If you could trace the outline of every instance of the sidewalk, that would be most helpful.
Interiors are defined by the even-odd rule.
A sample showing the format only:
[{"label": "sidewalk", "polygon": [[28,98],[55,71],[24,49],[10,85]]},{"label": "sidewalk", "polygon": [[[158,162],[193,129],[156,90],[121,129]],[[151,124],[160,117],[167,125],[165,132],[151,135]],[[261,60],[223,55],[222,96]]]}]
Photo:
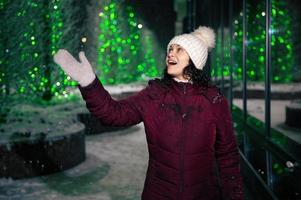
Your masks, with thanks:
[{"label": "sidewalk", "polygon": [[86,148],[87,156],[86,161],[72,169],[56,174],[36,178],[19,180],[4,179],[0,179],[0,200],[30,200],[34,199],[39,200],[51,200],[55,199],[64,200],[82,200],[86,199],[93,200],[138,200],[142,191],[147,165],[147,150],[143,123],[125,130],[95,135],[86,136]]}]

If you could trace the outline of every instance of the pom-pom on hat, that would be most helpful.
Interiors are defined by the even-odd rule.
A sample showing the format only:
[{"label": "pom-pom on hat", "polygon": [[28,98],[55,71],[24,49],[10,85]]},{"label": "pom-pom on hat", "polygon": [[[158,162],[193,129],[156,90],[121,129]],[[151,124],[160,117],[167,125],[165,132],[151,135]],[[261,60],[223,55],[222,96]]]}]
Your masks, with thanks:
[{"label": "pom-pom on hat", "polygon": [[208,51],[209,51],[215,47],[215,34],[213,30],[211,28],[203,26],[199,26],[196,30],[191,33],[187,34],[183,34],[178,36],[176,36],[171,40],[167,46],[167,52],[172,44],[177,44],[183,47],[187,52],[192,61],[196,67],[198,69],[202,70],[206,63],[208,55]]}]

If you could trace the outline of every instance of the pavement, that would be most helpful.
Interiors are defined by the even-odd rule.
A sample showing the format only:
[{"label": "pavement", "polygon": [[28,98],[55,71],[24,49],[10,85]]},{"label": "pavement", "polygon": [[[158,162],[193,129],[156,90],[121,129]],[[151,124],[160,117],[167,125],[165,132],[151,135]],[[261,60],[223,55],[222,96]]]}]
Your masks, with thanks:
[{"label": "pavement", "polygon": [[55,199],[64,200],[95,200],[139,200],[143,187],[147,165],[148,154],[147,149],[143,123],[137,125],[127,129],[119,131],[86,136],[86,160],[82,163],[75,167],[66,171],[49,175],[27,179],[15,180],[4,178],[0,179],[0,200],[43,200],[51,200]]}]

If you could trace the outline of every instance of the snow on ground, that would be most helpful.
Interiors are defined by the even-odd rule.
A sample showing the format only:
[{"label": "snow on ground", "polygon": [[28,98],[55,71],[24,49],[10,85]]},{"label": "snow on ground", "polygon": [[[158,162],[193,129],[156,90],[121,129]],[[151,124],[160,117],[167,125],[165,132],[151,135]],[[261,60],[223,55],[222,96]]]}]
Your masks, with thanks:
[{"label": "snow on ground", "polygon": [[[289,100],[271,100],[271,127],[278,130],[282,133],[301,144],[301,130],[294,129],[289,127],[284,124],[286,115],[285,110],[286,106],[291,104],[293,102]],[[264,122],[265,120],[265,104],[264,99],[248,99],[247,102],[247,109],[248,113],[258,119],[259,119]],[[243,107],[243,103],[241,99],[234,99],[233,101],[234,105],[235,105],[242,109]]]},{"label": "snow on ground", "polygon": [[95,135],[86,136],[86,150],[87,156],[86,161],[75,167],[66,171],[50,175],[28,179],[16,180],[8,179],[4,178],[0,179],[0,200],[43,200],[51,200],[55,199],[64,200],[82,200],[86,199],[93,200],[136,200],[140,199],[146,171],[148,157],[143,123],[128,129],[114,132]]},{"label": "snow on ground", "polygon": [[[278,83],[272,83],[271,86],[271,92],[277,92],[281,93],[281,92],[285,93],[289,92],[288,91],[293,93],[294,92],[300,92],[301,90],[301,83],[299,82],[297,83],[282,83],[276,84]],[[248,82],[247,85],[247,89],[250,90],[259,90],[264,91],[265,89],[264,82]],[[241,85],[234,89],[241,91],[242,89],[242,85],[243,84],[239,83]]]},{"label": "snow on ground", "polygon": [[[131,93],[138,92],[146,87],[147,87],[148,83],[146,82],[142,82],[140,83],[123,84],[113,85],[104,85],[104,87],[110,94],[114,96],[114,95],[118,95],[124,92],[129,93]],[[80,95],[80,91],[76,88],[75,90],[72,90],[72,93]]]},{"label": "snow on ground", "polygon": [[[88,111],[85,106],[85,102],[82,99],[78,88],[69,88],[69,93],[79,95],[75,100],[65,100],[60,103],[49,103],[49,105],[41,105],[28,102],[23,102],[10,107],[10,111],[7,117],[7,123],[0,124],[0,141],[26,139],[41,135],[50,135],[74,132],[77,126],[76,130],[79,130],[83,128],[78,122],[77,115],[79,113],[87,113]],[[120,97],[119,95],[123,93],[134,93],[143,89],[148,83],[140,83],[138,84],[121,84],[113,86],[104,86],[112,96]],[[74,126],[70,130],[70,126]]]},{"label": "snow on ground", "polygon": [[31,139],[39,135],[55,135],[64,133],[66,134],[76,132],[76,130],[80,130],[83,129],[83,125],[77,121],[77,113],[88,112],[83,103],[79,100],[75,101],[65,102],[61,104],[48,105],[48,106],[29,103],[24,102],[16,105],[10,108],[10,111],[6,119],[7,122],[3,124],[0,124],[0,131],[1,129],[0,138],[0,142],[4,142],[7,140],[14,140]]}]

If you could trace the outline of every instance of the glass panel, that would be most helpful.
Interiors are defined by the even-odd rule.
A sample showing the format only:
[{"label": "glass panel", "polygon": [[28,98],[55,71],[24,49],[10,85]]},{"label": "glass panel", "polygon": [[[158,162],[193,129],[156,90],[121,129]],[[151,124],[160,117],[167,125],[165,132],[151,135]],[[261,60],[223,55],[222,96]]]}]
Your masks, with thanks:
[{"label": "glass panel", "polygon": [[[258,135],[258,130],[262,133],[264,132],[264,123],[265,119],[264,110],[264,85],[265,55],[265,1],[260,1],[246,0],[246,12],[247,34],[246,80],[247,82],[247,114],[248,112],[247,123],[253,129],[242,128],[247,135],[248,140],[245,147],[243,148],[248,149],[247,158],[250,163],[260,176],[266,181],[266,155],[265,151],[262,147],[264,142],[263,138]],[[234,93],[234,106],[236,106],[242,110],[243,108],[243,51],[242,47],[243,39],[243,14],[241,11],[234,19],[234,57],[234,78],[235,82]],[[236,114],[240,113],[241,117],[243,116],[243,112],[235,109]],[[242,121],[237,123],[237,129],[239,127],[238,123],[244,123]]]},{"label": "glass panel", "polygon": [[221,70],[222,72],[221,64],[221,60],[222,46],[221,37],[222,32],[220,28],[220,27],[215,30],[216,36],[216,45],[212,52],[212,56],[213,58],[211,74],[212,80],[213,80],[217,83],[219,83],[221,79],[222,75]]},{"label": "glass panel", "polygon": [[265,30],[266,26],[265,19],[265,1],[261,1],[247,0],[246,11],[247,9],[247,58],[246,62],[247,78],[247,99],[248,97],[247,106],[247,110],[248,114],[254,117],[263,122],[265,122],[265,105],[264,101],[265,69]]},{"label": "glass panel", "polygon": [[289,0],[288,1],[272,0],[272,28],[271,26],[272,39],[271,48],[272,54],[272,65],[271,69],[272,75],[271,83],[272,81],[271,90],[272,95],[271,108],[271,127],[276,130],[273,135],[273,142],[280,145],[284,150],[287,150],[286,146],[281,145],[276,138],[277,134],[281,134],[285,137],[292,143],[296,143],[296,149],[291,149],[291,154],[295,154],[295,151],[300,150],[301,136],[301,125],[300,121],[301,105],[301,63],[300,58],[301,54],[300,43],[301,45],[300,36],[301,25],[300,21],[301,17],[300,2]]},{"label": "glass panel", "polygon": [[[233,59],[232,69],[233,87],[231,88],[233,93],[233,104],[232,111],[233,109],[233,114],[235,114],[236,107],[234,106],[238,106],[241,110],[242,108],[242,77],[243,59],[242,61],[243,51],[242,47],[243,43],[243,31],[242,26],[243,28],[243,22],[242,1],[238,1],[234,3],[233,4],[233,13],[232,20],[231,24],[233,29],[232,41]],[[242,131],[237,131],[239,134],[237,139],[240,146],[240,149],[243,149],[243,138]],[[236,130],[239,129],[239,125],[242,125],[242,123],[238,123],[234,121],[234,126]]]},{"label": "glass panel", "polygon": [[[224,86],[223,91],[225,95],[229,98],[230,94],[230,53],[230,33],[229,24],[228,20],[224,20],[223,39],[223,72],[224,82],[223,86]],[[225,6],[224,4],[224,15],[226,19],[228,19],[229,13],[225,11],[229,11],[228,6],[230,6],[226,4]]]},{"label": "glass panel", "polygon": [[[281,159],[273,157],[273,165],[274,191],[280,198],[291,199],[300,199],[301,187],[300,167],[301,153],[301,125],[300,121],[301,113],[301,60],[300,62],[301,51],[300,46],[301,42],[300,37],[301,25],[300,21],[301,17],[301,3],[298,1],[288,0],[284,1],[280,0],[272,0],[271,23],[271,68],[271,114],[272,142],[278,147],[291,156]],[[290,168],[287,166],[295,166]]]}]

